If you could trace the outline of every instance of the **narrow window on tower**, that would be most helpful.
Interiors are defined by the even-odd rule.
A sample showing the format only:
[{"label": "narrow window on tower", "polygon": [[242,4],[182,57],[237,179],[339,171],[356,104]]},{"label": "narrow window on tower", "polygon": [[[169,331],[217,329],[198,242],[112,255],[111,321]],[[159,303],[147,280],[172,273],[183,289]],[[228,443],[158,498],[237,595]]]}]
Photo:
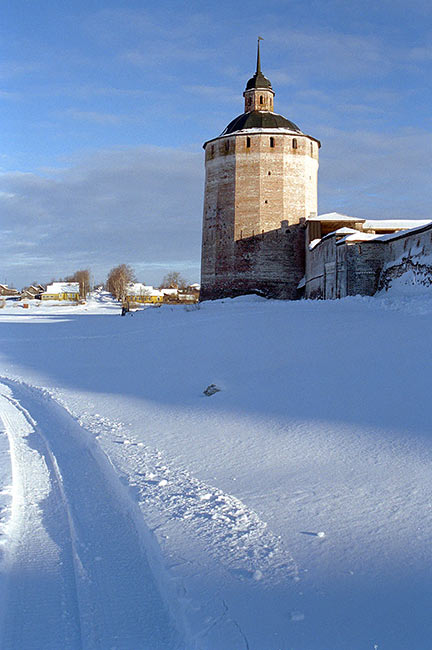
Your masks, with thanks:
[{"label": "narrow window on tower", "polygon": [[275,144],[274,139],[274,137],[270,137],[270,147],[273,148],[274,148]]},{"label": "narrow window on tower", "polygon": [[250,137],[247,137],[246,144],[247,148],[250,148],[251,144],[251,140]]},{"label": "narrow window on tower", "polygon": [[313,153],[313,143],[311,143],[310,146],[311,151],[311,155],[313,155],[314,151]]},{"label": "narrow window on tower", "polygon": [[230,145],[229,141],[228,139],[225,143],[225,150],[228,151],[229,151]]},{"label": "narrow window on tower", "polygon": [[297,139],[293,139],[292,143],[292,147],[293,149],[297,149]]},{"label": "narrow window on tower", "polygon": [[260,103],[262,106],[263,102],[263,96],[260,96]]}]

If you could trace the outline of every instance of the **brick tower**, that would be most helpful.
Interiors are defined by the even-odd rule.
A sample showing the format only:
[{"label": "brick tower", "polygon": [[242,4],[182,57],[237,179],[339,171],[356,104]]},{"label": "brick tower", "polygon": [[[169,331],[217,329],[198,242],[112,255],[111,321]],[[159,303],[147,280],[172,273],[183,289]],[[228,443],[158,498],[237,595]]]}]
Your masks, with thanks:
[{"label": "brick tower", "polygon": [[270,81],[262,74],[260,60],[260,44],[258,39],[257,65],[255,74],[247,83],[244,93],[245,105],[244,113],[235,118],[220,135],[204,144],[206,173],[203,224],[201,286],[201,300],[229,297],[250,293],[256,293],[270,297],[292,299],[297,296],[297,286],[304,274],[304,219],[317,211],[317,185],[319,141],[303,133],[293,122],[273,111],[274,93]]}]

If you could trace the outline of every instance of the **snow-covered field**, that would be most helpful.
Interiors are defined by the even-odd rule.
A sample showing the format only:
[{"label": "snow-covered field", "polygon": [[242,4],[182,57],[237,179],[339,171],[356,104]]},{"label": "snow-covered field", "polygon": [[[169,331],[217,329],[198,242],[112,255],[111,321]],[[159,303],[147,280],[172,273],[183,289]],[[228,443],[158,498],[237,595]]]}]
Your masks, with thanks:
[{"label": "snow-covered field", "polygon": [[[384,296],[321,302],[277,302],[248,297],[205,304],[199,308],[173,307],[148,308],[122,318],[119,307],[101,292],[82,307],[32,303],[28,311],[10,301],[0,312],[0,648],[9,650],[431,650],[432,565],[430,555],[432,532],[432,292],[399,290]],[[212,382],[222,390],[207,398],[202,391]]]}]

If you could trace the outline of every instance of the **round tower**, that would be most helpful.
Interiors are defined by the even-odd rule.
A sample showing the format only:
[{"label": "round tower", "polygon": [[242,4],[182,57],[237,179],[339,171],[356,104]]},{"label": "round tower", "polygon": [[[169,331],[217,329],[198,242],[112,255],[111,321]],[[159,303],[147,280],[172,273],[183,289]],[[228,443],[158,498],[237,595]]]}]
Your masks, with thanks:
[{"label": "round tower", "polygon": [[274,92],[270,82],[261,71],[260,44],[258,39],[257,64],[255,75],[247,82],[243,95],[245,102],[244,113],[232,120],[221,135],[204,143],[206,172],[203,223],[201,286],[201,300],[255,293],[278,298],[295,298],[298,284],[304,274],[304,221],[312,213],[317,213],[317,186],[319,141],[303,132],[293,122],[274,112]]}]

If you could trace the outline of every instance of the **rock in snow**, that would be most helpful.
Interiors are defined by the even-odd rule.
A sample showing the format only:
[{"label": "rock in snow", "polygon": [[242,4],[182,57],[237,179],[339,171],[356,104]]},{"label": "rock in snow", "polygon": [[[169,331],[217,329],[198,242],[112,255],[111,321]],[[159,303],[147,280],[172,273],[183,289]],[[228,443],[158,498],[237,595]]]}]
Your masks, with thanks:
[{"label": "rock in snow", "polygon": [[221,390],[218,386],[214,384],[210,384],[203,392],[203,394],[207,396],[211,396],[218,392],[222,391]]}]

